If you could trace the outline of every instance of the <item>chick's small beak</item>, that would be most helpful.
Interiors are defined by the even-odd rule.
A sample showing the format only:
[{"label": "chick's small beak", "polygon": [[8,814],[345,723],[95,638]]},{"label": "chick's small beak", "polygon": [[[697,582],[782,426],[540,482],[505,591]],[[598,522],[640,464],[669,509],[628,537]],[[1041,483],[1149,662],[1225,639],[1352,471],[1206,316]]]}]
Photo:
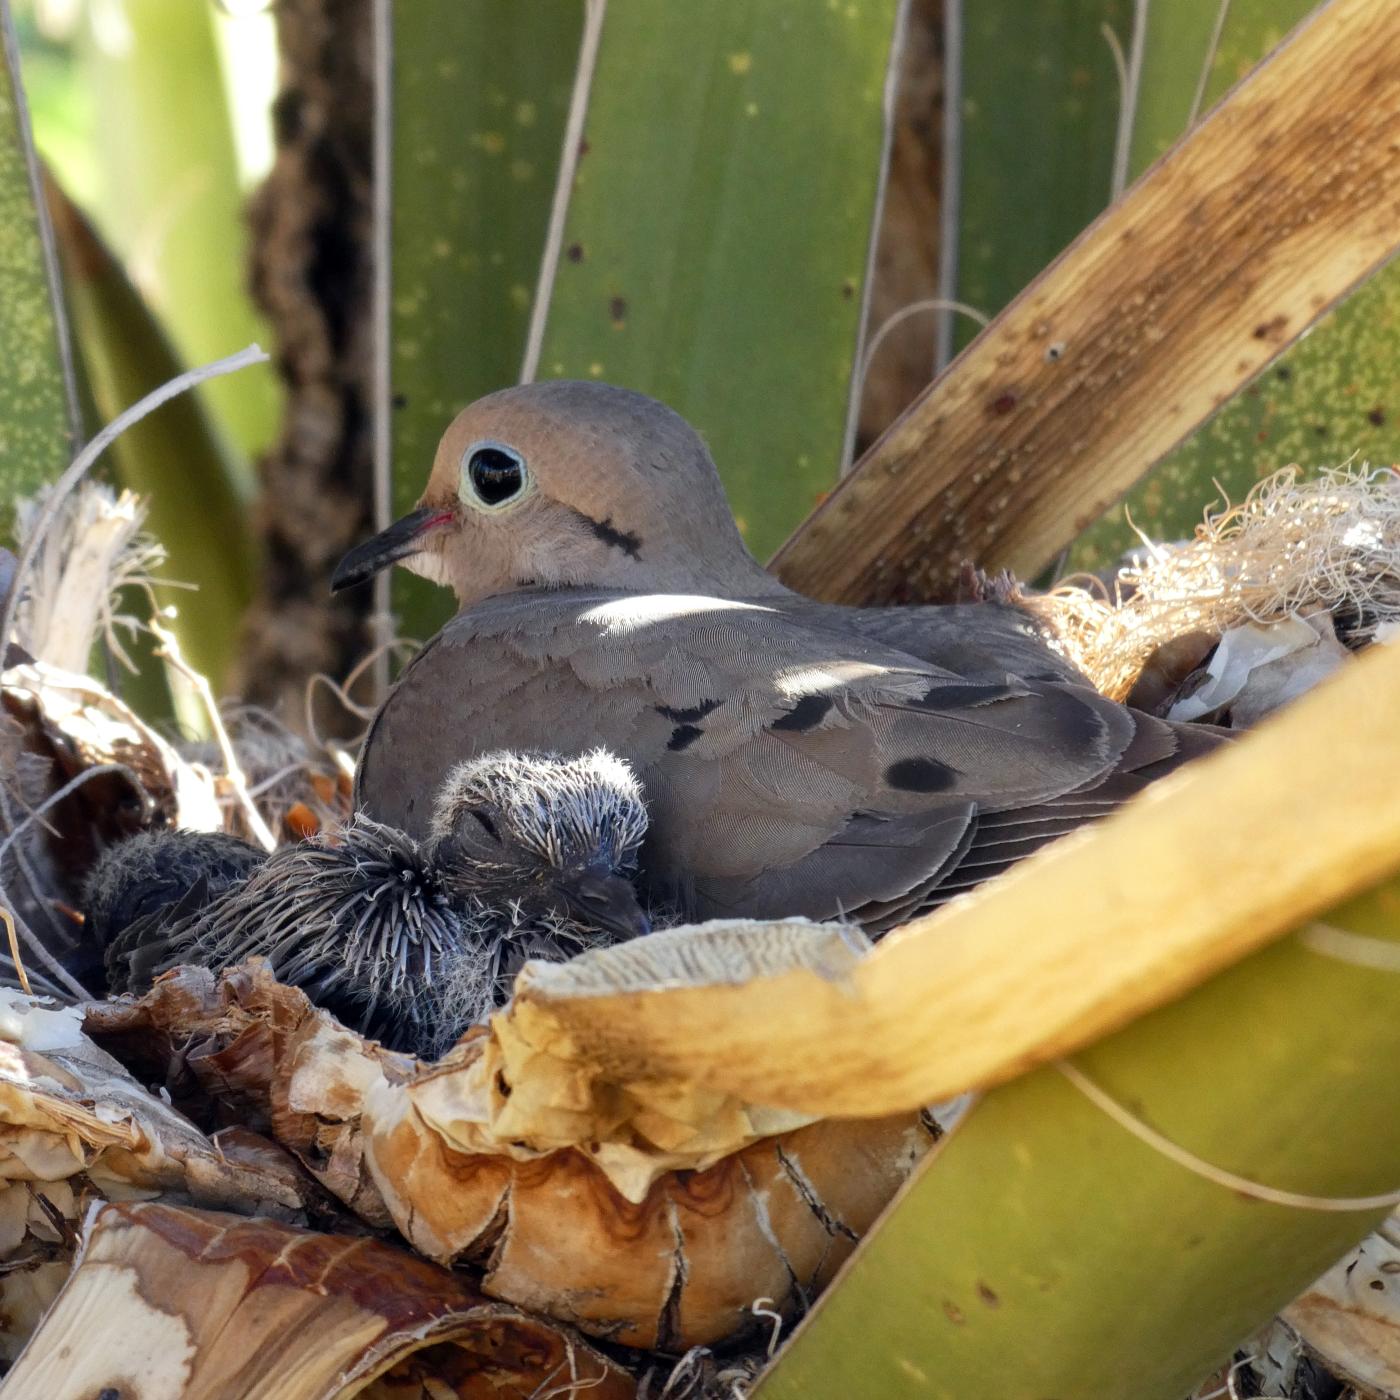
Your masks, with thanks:
[{"label": "chick's small beak", "polygon": [[421,550],[424,537],[454,520],[452,511],[426,505],[403,517],[372,538],[351,549],[339,562],[332,577],[330,590],[334,593],[367,581],[389,565]]},{"label": "chick's small beak", "polygon": [[569,913],[580,922],[612,935],[616,940],[621,941],[645,935],[651,931],[650,921],[640,904],[632,884],[622,876],[587,871],[563,879],[558,886],[559,894]]}]

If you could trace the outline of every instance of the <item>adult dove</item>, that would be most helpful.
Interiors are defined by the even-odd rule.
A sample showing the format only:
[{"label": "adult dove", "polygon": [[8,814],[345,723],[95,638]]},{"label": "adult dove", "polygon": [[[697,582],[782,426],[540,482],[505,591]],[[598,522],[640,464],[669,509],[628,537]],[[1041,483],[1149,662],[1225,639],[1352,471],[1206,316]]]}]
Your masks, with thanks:
[{"label": "adult dove", "polygon": [[678,414],[646,396],[597,383],[554,381],[503,390],[468,406],[444,433],[419,508],[343,558],[331,586],[358,584],[394,561],[454,589],[461,610],[415,657],[374,719],[356,772],[356,803],[373,819],[424,835],[443,776],[463,758],[501,748],[580,753],[602,744],[631,763],[643,783],[651,823],[642,865],[650,896],[694,917],[846,916],[879,933],[991,875],[1050,839],[1107,812],[1158,774],[1217,742],[1210,733],[1160,721],[1106,700],[1049,648],[1025,613],[995,604],[860,610],[815,602],[787,590],[746,551],[704,441]]}]

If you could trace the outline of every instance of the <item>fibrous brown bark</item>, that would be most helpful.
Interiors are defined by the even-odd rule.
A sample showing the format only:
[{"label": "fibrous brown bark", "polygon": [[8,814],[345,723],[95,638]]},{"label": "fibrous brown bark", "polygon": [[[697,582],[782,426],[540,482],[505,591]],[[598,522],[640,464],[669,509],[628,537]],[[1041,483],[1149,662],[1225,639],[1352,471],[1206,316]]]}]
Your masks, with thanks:
[{"label": "fibrous brown bark", "polygon": [[[943,86],[943,0],[912,0],[906,19],[884,205],[877,235],[876,258],[864,338],[867,348],[882,325],[908,305],[937,296],[938,276]],[[861,400],[857,447],[862,451],[906,408],[933,377],[937,318],[929,311],[914,314],[893,329],[870,363]]]},{"label": "fibrous brown bark", "polygon": [[[372,491],[370,426],[372,66],[371,0],[284,0],[276,6],[283,84],[274,108],[277,160],[251,208],[254,295],[276,330],[278,368],[288,386],[288,405],[280,437],[261,465],[262,486],[256,517],[265,555],[257,598],[250,611],[235,688],[248,700],[277,709],[289,723],[300,720],[307,679],[316,671],[342,676],[362,651],[363,598],[332,598],[327,582],[339,555],[371,530]],[[322,716],[327,727],[345,726],[346,715]]]}]

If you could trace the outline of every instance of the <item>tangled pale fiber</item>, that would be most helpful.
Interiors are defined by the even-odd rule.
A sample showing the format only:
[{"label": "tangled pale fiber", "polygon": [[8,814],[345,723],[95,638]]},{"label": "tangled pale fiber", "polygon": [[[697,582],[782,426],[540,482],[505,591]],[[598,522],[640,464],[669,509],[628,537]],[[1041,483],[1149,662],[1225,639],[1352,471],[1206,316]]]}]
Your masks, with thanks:
[{"label": "tangled pale fiber", "polygon": [[1298,467],[1288,467],[1258,483],[1241,503],[1207,514],[1192,541],[1166,546],[1147,543],[1132,563],[1120,570],[1113,599],[1098,581],[1069,581],[1049,594],[1022,600],[1051,627],[1062,649],[1108,696],[1127,696],[1148,658],[1164,643],[1191,633],[1219,634],[1245,623],[1265,624],[1324,610],[1332,615],[1339,638],[1355,650],[1400,621],[1400,475],[1389,469],[1340,467],[1305,482]]}]

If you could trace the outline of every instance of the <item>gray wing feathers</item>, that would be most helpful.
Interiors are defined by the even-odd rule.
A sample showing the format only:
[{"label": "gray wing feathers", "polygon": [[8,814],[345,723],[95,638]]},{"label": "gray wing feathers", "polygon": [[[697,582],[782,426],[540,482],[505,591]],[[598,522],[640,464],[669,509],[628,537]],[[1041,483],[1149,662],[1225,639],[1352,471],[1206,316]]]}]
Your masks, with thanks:
[{"label": "gray wing feathers", "polygon": [[[926,905],[960,866],[989,871],[1122,799],[1105,789],[1098,804],[1076,805],[1127,765],[1146,770],[1170,761],[1177,748],[1174,727],[1136,717],[1083,686],[1019,676],[986,664],[971,678],[853,632],[835,629],[803,599],[792,609],[709,599],[644,598],[563,590],[514,593],[476,605],[453,621],[418,656],[374,722],[357,779],[357,796],[369,816],[419,835],[426,829],[433,794],[453,762],[495,748],[551,748],[567,755],[602,744],[632,761],[645,785],[652,824],[647,866],[658,887],[689,891],[700,912],[855,914],[873,925]],[[1002,826],[997,814],[1039,813]]]}]

